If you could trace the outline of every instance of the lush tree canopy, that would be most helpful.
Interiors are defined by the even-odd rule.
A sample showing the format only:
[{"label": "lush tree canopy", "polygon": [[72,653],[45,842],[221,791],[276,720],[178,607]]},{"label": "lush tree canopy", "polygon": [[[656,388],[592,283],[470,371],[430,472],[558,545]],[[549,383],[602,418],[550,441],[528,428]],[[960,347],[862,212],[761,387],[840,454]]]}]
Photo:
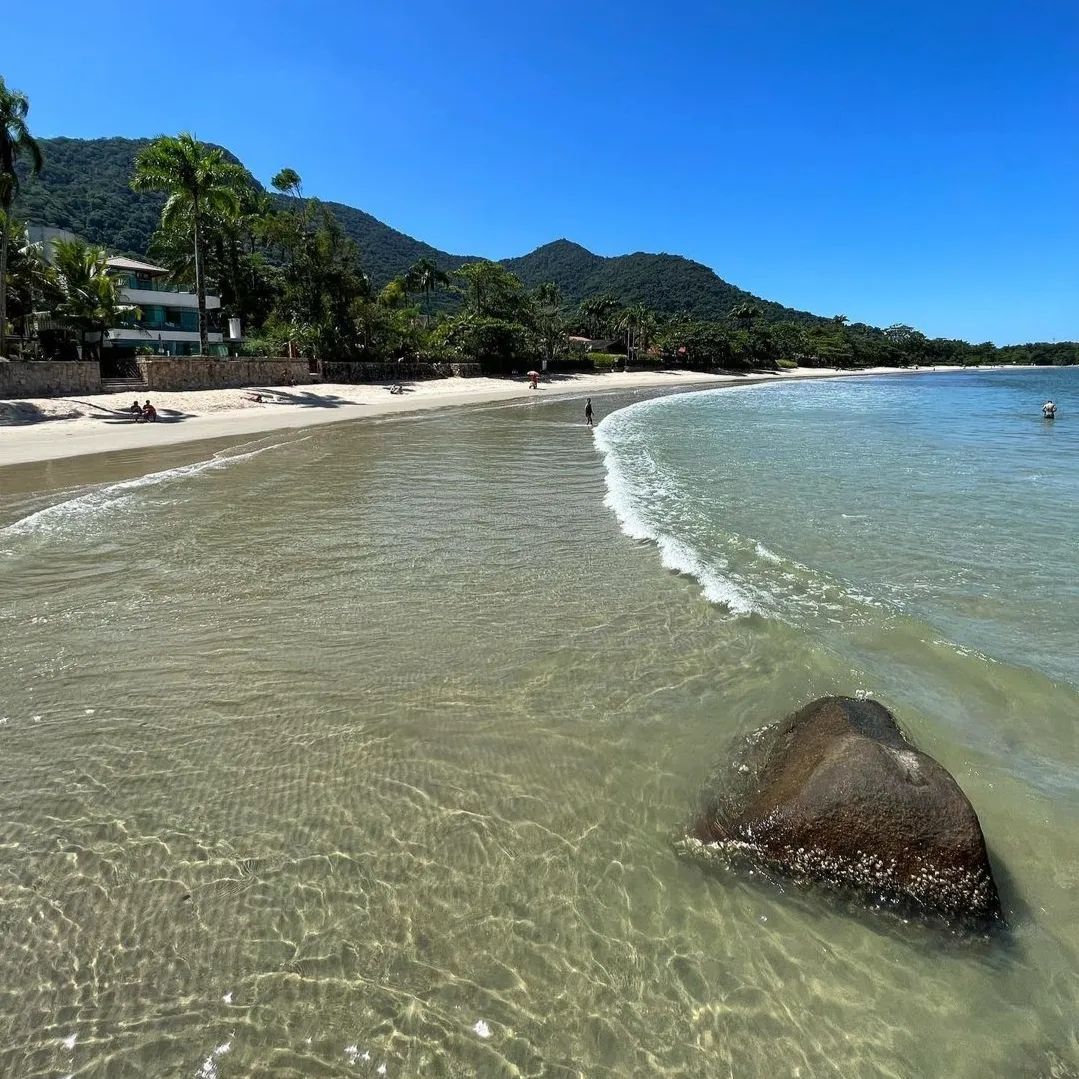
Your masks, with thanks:
[{"label": "lush tree canopy", "polygon": [[28,162],[28,170],[32,176],[40,172],[43,162],[41,151],[28,126],[29,101],[25,94],[8,87],[0,76],[0,359],[5,355],[8,320],[7,305],[8,261],[12,205],[21,185],[21,176],[16,167],[21,158]]},{"label": "lush tree canopy", "polygon": [[[1037,344],[997,349],[992,345],[928,338],[909,325],[883,329],[783,307],[730,285],[705,266],[677,256],[638,253],[606,259],[564,239],[503,263],[446,254],[389,228],[369,215],[350,207],[303,197],[300,174],[287,166],[276,173],[269,193],[223,149],[183,136],[153,140],[40,140],[47,167],[35,178],[33,152],[17,166],[22,189],[15,207],[28,222],[70,229],[92,243],[155,258],[181,283],[204,277],[207,289],[221,296],[224,313],[242,318],[250,351],[280,354],[283,349],[328,359],[478,360],[492,371],[524,370],[540,363],[610,363],[569,347],[569,335],[606,339],[633,363],[750,369],[793,365],[849,367],[988,363],[1075,363],[1079,358],[1075,344]],[[9,218],[13,301],[25,325],[32,309],[59,312],[69,294]]]}]

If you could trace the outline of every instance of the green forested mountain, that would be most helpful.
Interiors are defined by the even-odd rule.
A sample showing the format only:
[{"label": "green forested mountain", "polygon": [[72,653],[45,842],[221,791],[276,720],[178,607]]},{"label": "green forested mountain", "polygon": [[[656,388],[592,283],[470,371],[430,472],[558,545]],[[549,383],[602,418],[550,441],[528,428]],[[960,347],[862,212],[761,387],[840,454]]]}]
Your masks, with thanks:
[{"label": "green forested mountain", "polygon": [[[46,165],[38,178],[25,177],[16,210],[28,223],[68,229],[90,241],[129,254],[146,255],[151,238],[158,225],[165,196],[153,193],[136,193],[129,188],[136,156],[152,139],[105,138],[91,140],[58,138],[38,140]],[[452,269],[468,259],[448,255],[391,228],[361,210],[338,203],[327,203],[348,235],[360,246],[366,271],[379,285],[403,272],[420,257],[430,257]],[[290,203],[289,196],[273,194],[274,198]]]},{"label": "green forested mountain", "polygon": [[[468,262],[475,260],[479,256],[462,256],[449,254],[394,229],[362,210],[336,202],[324,202],[325,206],[331,210],[345,232],[359,247],[364,270],[378,287],[405,273],[411,265],[423,258],[428,258],[447,271],[451,271]],[[285,201],[295,201],[286,196],[274,196]]]},{"label": "green forested mountain", "polygon": [[90,140],[56,138],[38,140],[45,162],[45,170],[36,178],[24,177],[15,210],[28,223],[68,229],[89,241],[131,254],[145,254],[151,236],[157,227],[165,197],[159,194],[136,194],[129,186],[137,153],[152,140],[145,139],[106,138]]},{"label": "green forested mountain", "polygon": [[767,320],[820,321],[817,316],[763,300],[725,281],[703,264],[676,255],[637,253],[607,258],[594,254],[578,244],[563,239],[545,245],[522,257],[503,260],[503,264],[531,288],[548,280],[557,283],[568,300],[575,302],[594,296],[611,295],[626,305],[641,303],[658,312],[698,319],[720,319],[744,303],[755,303]]},{"label": "green forested mountain", "polygon": [[[151,139],[104,138],[91,140],[56,138],[39,140],[46,166],[40,177],[25,179],[16,211],[30,223],[68,229],[93,242],[126,253],[145,255],[164,201],[163,195],[131,191],[129,184],[136,155]],[[624,304],[642,303],[661,314],[676,314],[698,319],[720,319],[743,303],[754,302],[768,320],[819,321],[814,315],[761,300],[721,279],[708,266],[675,255],[640,253],[604,258],[566,240],[557,240],[519,258],[504,259],[504,265],[531,287],[550,281],[558,285],[567,301],[575,303],[588,297],[610,295]],[[360,250],[364,268],[378,287],[403,273],[420,258],[427,258],[450,271],[475,257],[446,253],[393,229],[366,212],[340,203],[326,203]]]}]

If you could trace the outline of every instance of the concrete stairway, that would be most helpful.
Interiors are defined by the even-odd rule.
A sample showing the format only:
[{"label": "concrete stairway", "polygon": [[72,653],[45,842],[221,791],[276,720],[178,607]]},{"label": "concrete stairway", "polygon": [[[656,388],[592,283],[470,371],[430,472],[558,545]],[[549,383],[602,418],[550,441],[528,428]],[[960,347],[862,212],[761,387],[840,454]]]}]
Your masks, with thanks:
[{"label": "concrete stairway", "polygon": [[101,378],[101,388],[103,393],[128,393],[137,394],[147,390],[146,384],[142,378]]}]

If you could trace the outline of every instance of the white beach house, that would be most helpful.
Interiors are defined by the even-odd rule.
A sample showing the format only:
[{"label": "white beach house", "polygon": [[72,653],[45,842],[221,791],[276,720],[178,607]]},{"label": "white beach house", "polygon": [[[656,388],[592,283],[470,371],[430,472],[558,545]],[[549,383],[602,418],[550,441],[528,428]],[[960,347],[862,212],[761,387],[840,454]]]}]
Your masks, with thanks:
[{"label": "white beach house", "polygon": [[[166,268],[130,258],[118,256],[107,259],[110,271],[121,279],[123,303],[138,307],[138,317],[125,320],[125,324],[107,330],[101,353],[102,372],[113,373],[113,368],[129,367],[137,354],[179,356],[196,355],[200,352],[197,294],[169,283]],[[220,297],[207,293],[208,339],[207,352],[211,355],[228,355],[220,324]],[[71,231],[49,227],[31,226],[27,229],[28,240],[42,246],[47,258],[52,259],[52,244],[57,240],[78,238]]]},{"label": "white beach house", "polygon": [[[109,268],[121,279],[123,302],[139,307],[139,317],[122,326],[108,329],[103,358],[125,359],[149,351],[157,355],[185,356],[199,354],[199,330],[197,297],[194,292],[181,290],[168,282],[167,269],[126,257],[108,258]],[[209,328],[207,352],[211,355],[227,355],[219,322],[221,304],[218,296],[207,294],[206,301]]]}]

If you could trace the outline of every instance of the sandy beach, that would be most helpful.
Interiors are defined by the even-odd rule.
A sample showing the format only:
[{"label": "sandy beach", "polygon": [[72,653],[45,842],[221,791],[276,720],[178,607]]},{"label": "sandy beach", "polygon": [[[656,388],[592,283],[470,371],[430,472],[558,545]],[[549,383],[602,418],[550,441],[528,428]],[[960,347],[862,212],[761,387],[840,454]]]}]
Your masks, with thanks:
[{"label": "sandy beach", "polygon": [[[438,408],[557,396],[585,397],[610,392],[661,387],[678,389],[808,378],[897,373],[906,369],[876,368],[855,372],[826,369],[798,369],[771,374],[713,374],[685,371],[652,371],[554,376],[533,392],[525,379],[450,379],[407,384],[400,395],[391,395],[386,385],[320,384],[303,386],[164,392],[149,395],[160,416],[158,423],[136,423],[124,412],[132,403],[131,393],[0,400],[0,466],[258,433]],[[262,403],[251,399],[257,393],[263,396]],[[602,416],[602,405],[597,401],[597,415]]]}]

